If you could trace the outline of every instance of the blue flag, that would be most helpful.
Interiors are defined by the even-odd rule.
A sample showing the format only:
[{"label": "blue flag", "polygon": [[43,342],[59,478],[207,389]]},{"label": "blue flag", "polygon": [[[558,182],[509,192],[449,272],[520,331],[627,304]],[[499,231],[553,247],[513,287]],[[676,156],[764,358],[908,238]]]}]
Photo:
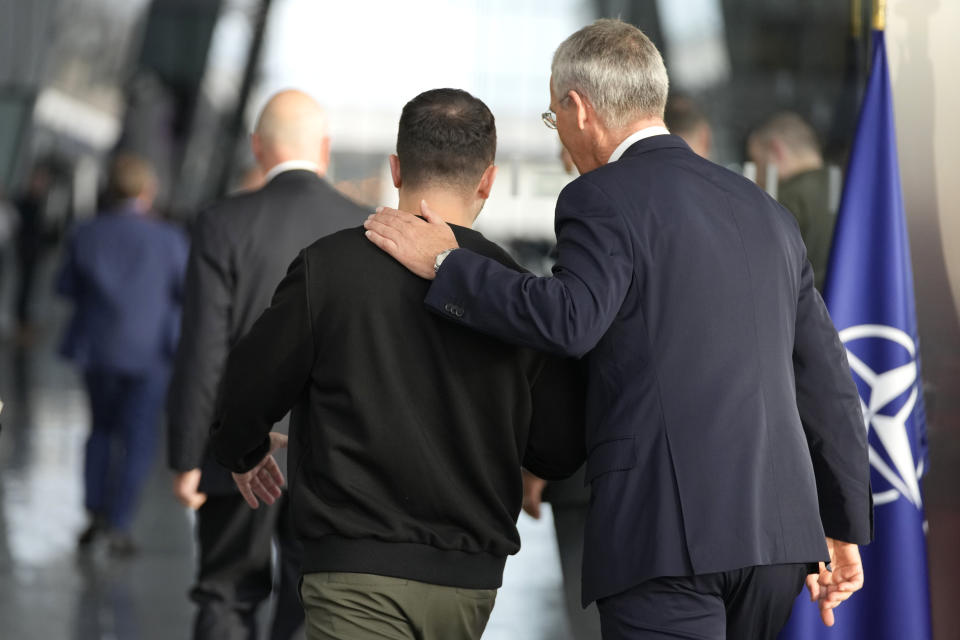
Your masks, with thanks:
[{"label": "blue flag", "polygon": [[835,610],[837,623],[830,629],[821,624],[817,608],[803,591],[780,640],[842,639],[847,640],[929,640],[932,636],[923,502],[920,481],[927,463],[925,428],[911,260],[899,175],[892,103],[883,31],[874,31],[872,65],[851,154],[834,236],[824,298],[847,351],[853,375],[859,389],[868,436],[872,486],[875,504],[875,541],[861,550],[866,586]]}]

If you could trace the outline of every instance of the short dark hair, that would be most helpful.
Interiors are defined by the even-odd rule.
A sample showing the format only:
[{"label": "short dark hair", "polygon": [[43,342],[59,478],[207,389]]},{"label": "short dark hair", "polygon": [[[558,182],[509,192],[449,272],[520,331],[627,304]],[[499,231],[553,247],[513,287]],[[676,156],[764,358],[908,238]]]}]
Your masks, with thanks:
[{"label": "short dark hair", "polygon": [[404,185],[415,187],[434,182],[462,187],[474,186],[480,179],[484,171],[494,162],[496,150],[496,130],[494,116],[483,102],[463,90],[444,88],[422,92],[404,106],[399,122],[396,151],[399,158]]}]

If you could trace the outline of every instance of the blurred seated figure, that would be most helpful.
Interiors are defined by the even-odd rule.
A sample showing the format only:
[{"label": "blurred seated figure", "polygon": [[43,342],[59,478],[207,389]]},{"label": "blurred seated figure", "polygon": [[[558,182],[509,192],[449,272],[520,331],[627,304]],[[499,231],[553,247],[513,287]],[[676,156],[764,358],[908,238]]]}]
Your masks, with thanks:
[{"label": "blurred seated figure", "polygon": [[84,468],[85,504],[91,523],[79,538],[81,550],[105,536],[112,555],[125,556],[136,552],[130,529],[140,493],[153,461],[159,432],[159,420],[178,336],[181,292],[187,257],[187,239],[178,229],[153,217],[150,210],[157,185],[153,170],[144,160],[132,155],[119,155],[112,166],[109,189],[113,205],[96,218],[77,226],[71,235],[57,282],[57,292],[73,301],[74,312],[61,348],[61,354],[75,363],[83,375],[92,413],[92,429],[86,445]]},{"label": "blurred seated figure", "polygon": [[688,144],[693,151],[702,157],[709,159],[712,147],[712,130],[709,122],[704,113],[691,98],[680,95],[673,95],[667,101],[664,118],[667,127],[671,133],[680,137]]},{"label": "blurred seated figure", "polygon": [[748,154],[757,167],[757,176],[768,176],[767,166],[774,165],[778,177],[777,198],[797,219],[813,270],[815,287],[822,292],[835,222],[835,213],[829,205],[829,171],[824,165],[819,143],[812,127],[796,113],[782,112],[771,117],[754,130],[748,138]]}]

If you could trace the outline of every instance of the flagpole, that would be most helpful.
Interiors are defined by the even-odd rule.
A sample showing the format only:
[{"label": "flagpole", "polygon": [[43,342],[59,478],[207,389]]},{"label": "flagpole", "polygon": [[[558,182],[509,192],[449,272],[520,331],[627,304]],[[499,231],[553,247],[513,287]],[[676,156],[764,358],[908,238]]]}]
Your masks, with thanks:
[{"label": "flagpole", "polygon": [[886,16],[886,0],[873,0],[873,15],[872,26],[874,30],[881,31],[885,30]]},{"label": "flagpole", "polygon": [[858,41],[861,37],[862,19],[862,0],[851,0],[851,36]]}]

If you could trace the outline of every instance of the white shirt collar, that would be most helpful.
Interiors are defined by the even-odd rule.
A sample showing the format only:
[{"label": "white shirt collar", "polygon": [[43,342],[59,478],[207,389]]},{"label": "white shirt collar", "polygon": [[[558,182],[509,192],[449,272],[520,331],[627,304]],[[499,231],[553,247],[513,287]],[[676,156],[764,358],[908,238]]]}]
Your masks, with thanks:
[{"label": "white shirt collar", "polygon": [[607,163],[612,163],[620,159],[627,149],[639,140],[658,135],[668,135],[669,131],[664,126],[650,126],[633,133],[621,142],[611,155]]},{"label": "white shirt collar", "polygon": [[269,182],[280,173],[293,170],[306,170],[316,173],[319,169],[319,165],[313,162],[297,160],[293,160],[280,163],[271,168],[265,175],[264,180],[265,184]]}]

